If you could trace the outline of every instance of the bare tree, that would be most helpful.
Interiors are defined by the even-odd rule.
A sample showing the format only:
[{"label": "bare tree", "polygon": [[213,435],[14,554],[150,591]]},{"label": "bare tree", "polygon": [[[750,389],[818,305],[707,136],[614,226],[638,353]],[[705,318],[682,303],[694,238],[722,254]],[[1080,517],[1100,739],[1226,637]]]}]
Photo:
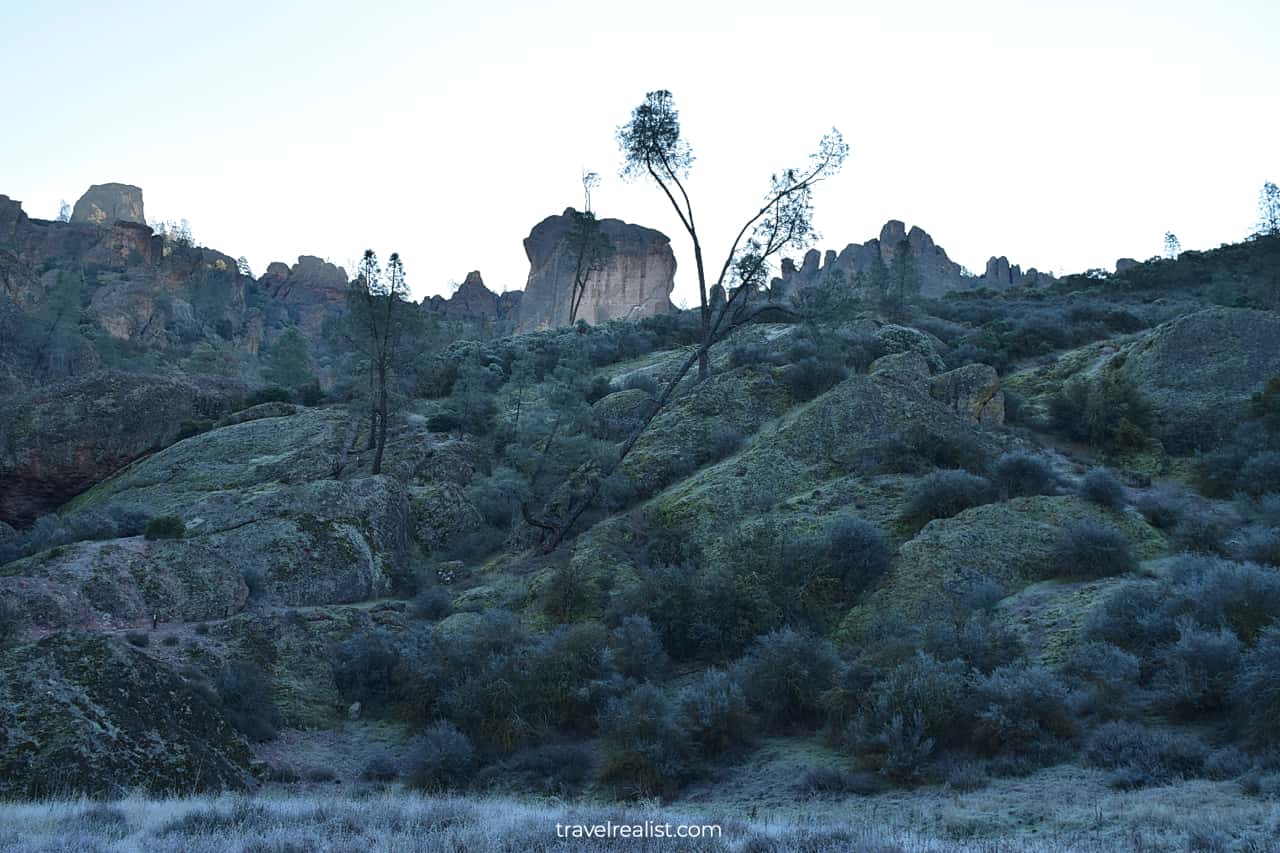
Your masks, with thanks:
[{"label": "bare tree", "polygon": [[1171,260],[1176,260],[1181,252],[1180,240],[1171,232],[1166,232],[1164,239],[1164,249],[1165,257]]},{"label": "bare tree", "polygon": [[[633,110],[631,120],[617,130],[617,139],[624,156],[623,178],[650,179],[663,191],[692,241],[699,288],[702,347],[698,362],[700,380],[709,376],[709,351],[715,327],[702,248],[692,205],[684,181],[694,160],[690,144],[682,137],[678,114],[670,91],[660,90],[647,93],[645,100]],[[738,230],[713,285],[729,288],[735,273],[765,269],[771,257],[784,247],[805,245],[814,235],[810,215],[810,202],[812,187],[839,170],[849,150],[838,131],[834,130],[822,139],[821,146],[806,168],[788,169],[773,176],[770,190],[762,207]],[[772,235],[778,238],[776,244],[759,240],[758,227],[770,216],[779,217]],[[759,255],[758,267],[748,260],[752,255]]]},{"label": "bare tree", "polygon": [[386,442],[390,411],[389,381],[398,363],[400,344],[411,319],[412,305],[407,301],[408,293],[403,265],[398,253],[391,254],[385,273],[381,269],[375,253],[367,249],[359,265],[356,278],[352,281],[348,299],[353,340],[365,359],[369,377],[370,448],[374,451],[371,473],[380,475]]},{"label": "bare tree", "polygon": [[584,211],[572,211],[573,222],[566,238],[566,247],[575,260],[575,272],[570,298],[569,324],[575,324],[591,275],[605,269],[613,249],[612,243],[604,233],[591,208],[591,190],[599,185],[599,176],[594,171],[584,171],[582,178],[584,197]]},{"label": "bare tree", "polygon": [[701,247],[688,198],[680,178],[692,161],[692,153],[680,137],[678,122],[669,91],[649,92],[644,103],[633,111],[632,122],[619,130],[618,137],[626,159],[625,172],[647,174],[667,195],[694,243],[701,299],[701,337],[668,381],[642,420],[626,439],[613,460],[590,475],[584,488],[570,497],[557,517],[535,517],[525,509],[525,521],[542,531],[544,551],[556,549],[597,498],[604,483],[618,469],[657,416],[666,408],[695,363],[699,368],[699,381],[709,375],[709,354],[712,346],[737,328],[767,311],[790,313],[785,308],[761,298],[767,286],[772,259],[786,247],[804,248],[816,235],[812,225],[812,194],[815,186],[842,166],[848,148],[837,130],[825,135],[806,167],[785,169],[773,175],[762,205],[738,231],[714,284],[726,289],[727,299],[714,310],[709,301]]},{"label": "bare tree", "polygon": [[1264,183],[1259,195],[1259,213],[1258,234],[1266,236],[1280,235],[1280,188],[1274,183],[1269,181]]},{"label": "bare tree", "polygon": [[72,214],[72,208],[64,199],[60,201],[59,210],[57,221],[66,223],[70,221]]}]

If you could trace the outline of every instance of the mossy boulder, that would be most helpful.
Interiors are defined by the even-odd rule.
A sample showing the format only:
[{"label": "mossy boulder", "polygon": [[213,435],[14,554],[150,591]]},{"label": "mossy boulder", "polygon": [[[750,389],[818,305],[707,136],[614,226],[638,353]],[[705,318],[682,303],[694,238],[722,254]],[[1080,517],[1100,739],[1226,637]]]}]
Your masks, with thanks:
[{"label": "mossy boulder", "polygon": [[644,390],[634,388],[621,390],[607,395],[592,405],[592,432],[601,437],[615,440],[625,438],[639,425],[652,409],[653,400]]},{"label": "mossy boulder", "polygon": [[117,638],[68,632],[50,635],[35,643],[18,646],[0,654],[0,798],[28,798],[79,793],[116,795],[138,786],[154,793],[184,793],[250,787],[249,749],[218,709],[172,670]]},{"label": "mossy boulder", "polygon": [[1088,520],[1110,523],[1124,535],[1139,561],[1162,555],[1167,547],[1166,540],[1134,511],[1111,512],[1074,496],[1032,496],[976,507],[949,518],[932,520],[915,537],[901,546],[887,575],[863,603],[849,612],[841,631],[856,637],[877,621],[892,616],[916,622],[959,607],[979,580],[993,580],[1011,594],[1051,576],[1051,554],[1065,523]]}]

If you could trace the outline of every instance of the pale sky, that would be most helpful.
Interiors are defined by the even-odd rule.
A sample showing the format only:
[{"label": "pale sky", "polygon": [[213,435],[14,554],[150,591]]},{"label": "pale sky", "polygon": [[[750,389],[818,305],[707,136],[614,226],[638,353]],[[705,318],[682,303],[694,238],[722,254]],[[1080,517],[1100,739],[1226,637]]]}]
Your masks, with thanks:
[{"label": "pale sky", "polygon": [[1160,253],[1165,230],[1176,232],[1185,248],[1208,248],[1243,238],[1255,223],[1257,194],[1264,180],[1280,181],[1280,4],[1273,0],[1006,2],[931,0],[912,2],[560,2],[375,2],[43,2],[0,0],[0,48],[6,76],[0,148],[0,192],[20,200],[31,216],[49,218],[93,183],[119,181],[143,186],[148,219],[189,219],[197,242],[249,260],[259,274],[269,262],[312,253],[345,265],[365,248],[402,254],[415,295],[439,294],[477,268],[493,290],[522,289],[529,270],[521,242],[538,220],[581,202],[580,172],[593,168],[604,180],[593,196],[597,213],[656,228],[671,236],[678,260],[677,302],[694,294],[690,244],[658,189],[621,182],[614,131],[650,89],[671,89],[697,160],[689,184],[710,264],[717,266],[730,238],[766,189],[770,172],[803,161],[827,129],[838,126],[852,149],[844,172],[816,194],[819,249],[866,241],[891,217],[924,227],[955,260],[979,272],[992,253],[1040,269],[1071,272]]}]

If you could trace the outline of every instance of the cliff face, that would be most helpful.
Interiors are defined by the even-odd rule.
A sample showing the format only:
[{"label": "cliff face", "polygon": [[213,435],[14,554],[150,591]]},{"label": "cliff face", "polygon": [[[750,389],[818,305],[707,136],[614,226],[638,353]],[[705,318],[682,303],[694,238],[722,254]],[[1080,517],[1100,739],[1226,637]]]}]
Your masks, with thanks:
[{"label": "cliff face", "polygon": [[[612,219],[600,220],[600,229],[611,243],[612,251],[601,270],[591,273],[577,317],[593,324],[613,319],[633,319],[672,311],[670,295],[674,286],[675,260],[668,237],[658,231]],[[566,243],[573,221],[574,209],[568,208],[562,215],[549,217],[534,227],[524,245],[531,267],[520,309],[517,331],[526,331],[558,327],[568,323],[576,260]]]},{"label": "cliff face", "polygon": [[514,332],[523,298],[522,291],[510,291],[499,294],[493,292],[485,285],[479,271],[471,271],[455,292],[447,299],[437,295],[423,300],[423,308],[448,321],[475,327],[496,335],[506,335]]},{"label": "cliff face", "polygon": [[71,218],[71,223],[101,225],[110,225],[117,221],[121,221],[145,224],[142,190],[136,186],[117,183],[108,183],[100,185],[93,185],[75,204]]}]

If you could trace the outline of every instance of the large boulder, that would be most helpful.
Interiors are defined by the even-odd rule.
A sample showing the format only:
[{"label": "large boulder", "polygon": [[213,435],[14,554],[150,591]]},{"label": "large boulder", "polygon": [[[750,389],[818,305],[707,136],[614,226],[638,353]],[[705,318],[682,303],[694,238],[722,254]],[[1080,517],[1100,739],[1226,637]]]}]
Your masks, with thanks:
[{"label": "large boulder", "polygon": [[1103,366],[1102,371],[1115,371],[1133,383],[1153,406],[1153,430],[1171,452],[1185,452],[1212,445],[1231,432],[1245,413],[1251,396],[1264,388],[1267,382],[1280,375],[1280,315],[1273,312],[1236,308],[1211,308],[1161,324],[1141,339],[1119,350]]},{"label": "large boulder", "polygon": [[118,183],[109,183],[93,186],[75,203],[70,222],[98,225],[110,225],[117,221],[145,224],[142,190],[136,186]]},{"label": "large boulder", "polygon": [[973,423],[1000,425],[1004,423],[1005,413],[1004,396],[996,370],[989,365],[974,363],[933,377],[929,385],[931,395]]},{"label": "large boulder", "polygon": [[250,753],[244,741],[212,703],[168,667],[118,638],[62,632],[0,653],[0,799],[64,796],[71,793],[118,796],[136,787],[159,793],[247,788],[254,783],[249,773]]},{"label": "large boulder", "polygon": [[140,457],[174,442],[185,422],[218,418],[232,409],[243,390],[237,383],[224,380],[199,380],[182,377],[103,371],[45,386],[6,401],[0,412],[0,520],[23,525],[46,513]]},{"label": "large boulder", "polygon": [[[638,319],[644,316],[669,313],[672,309],[670,294],[673,288],[676,263],[668,237],[660,232],[614,219],[604,219],[599,222],[601,231],[611,244],[612,251],[601,269],[590,274],[577,317],[593,324],[613,319]],[[570,207],[562,215],[549,217],[534,227],[524,245],[531,267],[520,310],[518,330],[525,331],[552,328],[568,324],[577,258],[567,245],[576,212]]]}]

